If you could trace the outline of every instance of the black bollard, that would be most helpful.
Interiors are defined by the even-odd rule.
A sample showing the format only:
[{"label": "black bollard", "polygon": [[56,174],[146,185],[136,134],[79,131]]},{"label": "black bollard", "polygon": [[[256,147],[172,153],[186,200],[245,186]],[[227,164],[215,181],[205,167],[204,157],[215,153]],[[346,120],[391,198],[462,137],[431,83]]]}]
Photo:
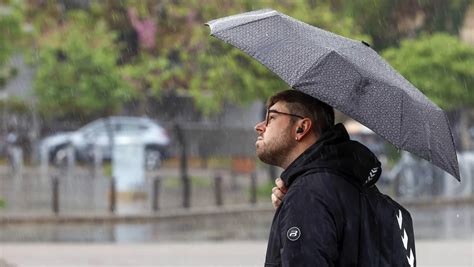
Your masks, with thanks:
[{"label": "black bollard", "polygon": [[189,208],[191,205],[191,182],[188,175],[188,162],[187,145],[185,136],[183,131],[181,127],[175,123],[174,128],[177,139],[180,146],[180,173],[183,190],[183,204],[182,202],[184,208]]},{"label": "black bollard", "polygon": [[217,206],[221,206],[223,205],[222,190],[222,177],[219,175],[217,175],[214,179],[215,194],[215,198],[216,204]]},{"label": "black bollard", "polygon": [[257,202],[257,179],[256,172],[252,172],[250,176],[250,203],[252,204],[256,204]]},{"label": "black bollard", "polygon": [[160,177],[155,177],[154,181],[153,179],[152,196],[152,210],[154,211],[158,211],[159,209],[159,193],[160,189],[161,181]]},{"label": "black bollard", "polygon": [[183,176],[182,178],[183,186],[183,207],[186,208],[190,208],[191,196],[191,184],[190,180],[187,176]]},{"label": "black bollard", "polygon": [[115,179],[112,177],[110,181],[109,196],[109,212],[114,213],[116,209],[116,188]]},{"label": "black bollard", "polygon": [[58,177],[53,177],[52,182],[52,210],[54,214],[58,214],[59,212],[59,181]]}]

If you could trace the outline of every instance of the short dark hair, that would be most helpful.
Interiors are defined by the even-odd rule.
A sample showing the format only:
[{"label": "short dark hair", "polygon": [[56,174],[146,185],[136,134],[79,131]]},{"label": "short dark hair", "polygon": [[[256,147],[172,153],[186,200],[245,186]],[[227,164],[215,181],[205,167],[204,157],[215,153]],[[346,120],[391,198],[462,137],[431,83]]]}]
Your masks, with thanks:
[{"label": "short dark hair", "polygon": [[[309,95],[296,90],[291,90],[282,91],[270,97],[267,102],[267,109],[269,108],[278,102],[285,102],[287,108],[290,113],[309,118],[314,126],[313,129],[319,136],[334,125],[334,109],[327,104]],[[292,120],[295,121],[298,119],[293,117]]]}]

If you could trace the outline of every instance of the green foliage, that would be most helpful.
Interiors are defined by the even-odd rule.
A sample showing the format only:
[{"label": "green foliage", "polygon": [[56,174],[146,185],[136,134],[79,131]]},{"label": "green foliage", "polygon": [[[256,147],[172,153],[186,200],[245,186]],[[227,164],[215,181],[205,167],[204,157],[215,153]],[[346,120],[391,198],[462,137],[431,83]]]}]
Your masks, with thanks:
[{"label": "green foliage", "polygon": [[7,207],[6,206],[6,201],[4,199],[0,198],[0,209]]},{"label": "green foliage", "polygon": [[162,89],[171,88],[170,84],[176,85],[178,80],[183,77],[183,69],[178,66],[172,64],[172,63],[167,57],[154,57],[146,53],[142,53],[133,61],[131,63],[124,66],[123,71],[124,76],[141,92],[140,97],[144,98],[151,94],[156,97],[161,97]]},{"label": "green foliage", "polygon": [[219,111],[225,101],[236,103],[247,103],[256,99],[263,99],[270,95],[276,91],[288,87],[285,83],[255,60],[242,52],[225,44],[219,40],[214,39],[209,41],[210,45],[207,50],[197,55],[195,62],[185,62],[194,67],[196,74],[191,76],[191,81],[189,85],[189,92],[195,100],[198,107],[206,114]]},{"label": "green foliage", "polygon": [[432,35],[424,35],[417,39],[413,40],[403,40],[398,48],[390,48],[385,50],[382,54],[398,71],[432,100],[443,108],[450,109],[458,107],[474,107],[474,48],[460,41],[459,38],[443,33],[437,33]]},{"label": "green foliage", "polygon": [[[191,176],[189,177],[192,187],[201,188],[210,188],[212,185],[210,178],[206,177],[195,176]],[[182,185],[182,181],[180,177],[167,177],[164,181],[164,185],[162,185],[166,188],[180,188]]]},{"label": "green foliage", "polygon": [[112,178],[112,172],[113,174],[112,165],[110,162],[105,162],[103,168],[103,172],[106,177],[108,177]]},{"label": "green foliage", "polygon": [[[352,19],[332,7],[331,0],[314,1],[308,0],[257,1],[205,0],[178,1],[166,0],[157,2],[152,0],[92,1],[87,11],[74,12],[61,10],[58,0],[27,3],[26,13],[36,30],[39,53],[33,54],[38,72],[35,83],[35,90],[38,96],[40,112],[58,117],[94,117],[117,111],[124,102],[133,98],[144,104],[149,97],[159,98],[169,92],[192,96],[202,111],[207,114],[220,110],[225,102],[248,103],[256,99],[265,99],[276,91],[288,87],[279,78],[253,59],[229,45],[209,36],[209,30],[203,23],[216,18],[268,7],[275,9],[308,23],[349,37],[371,41],[368,36],[361,35],[361,29],[355,26]],[[143,49],[129,16],[131,10],[135,10],[139,21],[151,21],[156,25],[155,49]]]},{"label": "green foliage", "polygon": [[[265,199],[270,199],[270,197],[272,193],[272,188],[276,186],[275,185],[273,182],[268,181],[263,184],[258,186],[256,190],[257,196],[258,198]],[[249,193],[250,195],[250,192]]]},{"label": "green foliage", "polygon": [[8,60],[14,51],[17,43],[22,34],[22,30],[23,18],[22,8],[19,2],[11,0],[13,1],[6,1],[6,3],[0,3],[0,31],[1,35],[0,50],[0,66],[4,65]]},{"label": "green foliage", "polygon": [[26,114],[31,112],[31,108],[29,104],[23,100],[19,98],[15,97],[11,97],[6,100],[0,100],[0,110],[7,110],[16,114]]},{"label": "green foliage", "polygon": [[[147,103],[148,98],[158,98],[170,92],[193,97],[199,108],[206,114],[220,111],[225,102],[248,103],[257,99],[265,99],[276,91],[288,87],[285,83],[255,60],[229,45],[209,36],[209,29],[202,24],[212,19],[263,8],[272,8],[315,26],[355,39],[375,43],[376,49],[396,44],[401,36],[415,36],[424,31],[447,31],[456,34],[463,20],[466,8],[473,0],[436,1],[420,0],[387,1],[359,0],[352,1],[330,0],[287,0],[271,1],[194,0],[186,1],[164,0],[158,2],[153,0],[93,1],[88,10],[80,12],[61,11],[58,0],[28,2],[25,8],[28,19],[37,28],[39,51],[36,55],[38,75],[35,82],[35,89],[38,95],[40,109],[45,113],[57,116],[80,116],[95,117],[117,111],[123,103],[132,99]],[[425,52],[407,51],[409,56],[398,59],[388,48],[386,56],[408,78],[442,106],[452,106],[460,98],[462,105],[471,105],[469,98],[463,96],[472,80],[468,67],[471,61],[464,62],[458,59],[458,53],[444,54],[451,50],[460,51],[456,48],[444,49],[447,45],[440,45],[438,56],[423,58]],[[134,9],[140,21],[152,21],[156,27],[155,48],[144,49],[140,44],[127,12]],[[444,55],[448,57],[443,68],[437,65]],[[436,78],[424,80],[426,73],[436,73]],[[415,42],[429,43],[428,37],[424,36]],[[444,71],[456,74],[442,79]],[[450,97],[449,105],[443,102],[445,97]],[[424,70],[409,67],[422,65]],[[440,87],[457,89],[443,91]],[[403,51],[408,42],[398,48]],[[433,47],[439,44],[424,44]],[[416,58],[423,60],[417,63]]]},{"label": "green foliage", "polygon": [[91,20],[85,12],[79,11],[68,14],[67,22],[47,34],[43,35],[39,43],[39,52],[36,64],[37,72],[34,84],[36,93],[39,99],[39,109],[46,116],[67,117],[93,117],[99,115],[106,115],[118,110],[124,102],[130,100],[134,94],[133,88],[121,75],[121,71],[117,64],[119,56],[118,49],[115,41],[116,37],[114,32],[109,31],[105,22],[101,20]]},{"label": "green foliage", "polygon": [[[203,23],[216,18],[252,10],[270,7],[295,17],[308,23],[350,37],[370,41],[369,37],[360,35],[361,30],[355,26],[351,18],[340,14],[331,8],[330,1],[286,0],[276,2],[268,0],[261,1],[201,0],[183,1],[164,0],[157,3],[151,0],[142,1],[130,0],[121,2],[109,1],[102,5],[94,5],[92,14],[101,14],[113,29],[120,31],[120,36],[129,36],[131,25],[126,12],[130,10],[136,10],[140,21],[151,20],[157,24],[156,47],[153,51],[142,49],[134,56],[127,52],[125,57],[127,65],[124,69],[124,74],[139,92],[143,99],[151,96],[159,99],[163,93],[171,92],[192,96],[200,109],[207,114],[219,111],[225,102],[248,103],[256,99],[264,99],[276,91],[288,87],[285,83],[255,60],[229,45],[209,36],[209,30]],[[125,46],[129,47],[139,40],[124,37],[123,42]]]},{"label": "green foliage", "polygon": [[0,88],[6,84],[7,80],[15,76],[15,72],[16,70],[8,66],[8,62],[13,53],[17,52],[17,47],[23,34],[22,26],[24,20],[23,13],[23,9],[21,2],[12,0],[0,2],[0,73]]},{"label": "green foliage", "polygon": [[458,33],[462,25],[467,8],[470,4],[474,4],[472,0],[456,0],[444,1],[422,0],[401,0],[397,1],[387,0],[367,0],[339,1],[335,0],[344,11],[346,15],[354,18],[356,24],[360,26],[363,30],[373,38],[375,49],[382,49],[391,46],[396,45],[400,39],[410,36],[416,36],[420,33],[425,32],[431,32],[444,31],[454,34]]}]

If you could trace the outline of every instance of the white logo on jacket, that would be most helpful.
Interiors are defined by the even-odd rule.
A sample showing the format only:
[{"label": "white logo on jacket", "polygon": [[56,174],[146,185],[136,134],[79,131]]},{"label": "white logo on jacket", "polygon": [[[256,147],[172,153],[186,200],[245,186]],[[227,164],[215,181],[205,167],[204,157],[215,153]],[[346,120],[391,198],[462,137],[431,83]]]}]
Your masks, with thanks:
[{"label": "white logo on jacket", "polygon": [[374,167],[376,168],[372,168],[365,182],[365,184],[366,184],[372,181],[376,176],[379,169],[379,167]]},{"label": "white logo on jacket", "polygon": [[297,227],[291,227],[287,232],[287,237],[290,241],[294,241],[298,240],[301,235],[301,232],[299,228]]}]

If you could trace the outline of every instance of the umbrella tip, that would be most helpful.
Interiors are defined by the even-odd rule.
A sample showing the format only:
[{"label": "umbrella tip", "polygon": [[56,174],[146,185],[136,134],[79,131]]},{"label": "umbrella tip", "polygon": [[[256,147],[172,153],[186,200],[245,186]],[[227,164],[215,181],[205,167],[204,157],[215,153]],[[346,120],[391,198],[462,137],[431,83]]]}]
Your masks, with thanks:
[{"label": "umbrella tip", "polygon": [[368,43],[363,40],[362,39],[361,43],[368,47],[371,47],[369,43]]},{"label": "umbrella tip", "polygon": [[453,172],[447,172],[452,176],[459,182],[461,182],[461,178],[460,173],[458,168],[456,169],[454,169]]},{"label": "umbrella tip", "polygon": [[459,174],[459,172],[455,177],[455,179],[459,182],[461,182],[461,178]]}]

